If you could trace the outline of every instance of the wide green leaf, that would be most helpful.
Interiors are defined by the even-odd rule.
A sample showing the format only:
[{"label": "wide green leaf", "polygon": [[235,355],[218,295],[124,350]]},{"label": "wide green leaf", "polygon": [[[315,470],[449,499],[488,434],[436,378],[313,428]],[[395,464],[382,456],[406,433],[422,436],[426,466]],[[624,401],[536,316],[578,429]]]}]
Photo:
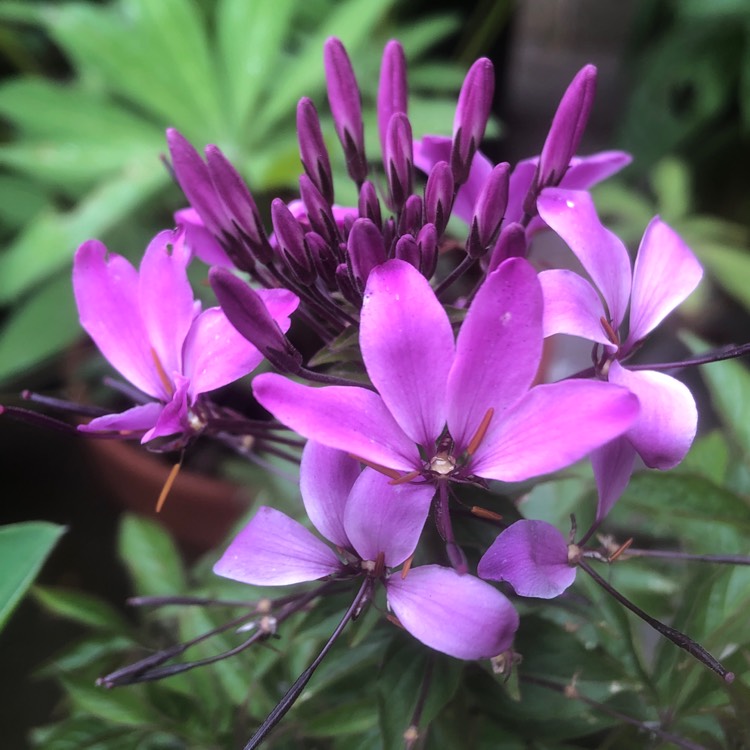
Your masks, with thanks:
[{"label": "wide green leaf", "polygon": [[32,521],[0,527],[0,627],[1,629],[26,591],[32,583],[43,563],[64,531],[64,527],[41,521]]},{"label": "wide green leaf", "polygon": [[110,605],[101,599],[86,593],[70,589],[36,586],[32,591],[34,598],[50,613],[93,628],[117,632],[127,632],[129,625],[119,613]]},{"label": "wide green leaf", "polygon": [[126,515],[121,524],[118,541],[118,552],[132,579],[137,594],[146,596],[151,595],[175,595],[184,591],[186,586],[184,570],[179,553],[172,539],[162,526],[150,520],[132,515]]}]

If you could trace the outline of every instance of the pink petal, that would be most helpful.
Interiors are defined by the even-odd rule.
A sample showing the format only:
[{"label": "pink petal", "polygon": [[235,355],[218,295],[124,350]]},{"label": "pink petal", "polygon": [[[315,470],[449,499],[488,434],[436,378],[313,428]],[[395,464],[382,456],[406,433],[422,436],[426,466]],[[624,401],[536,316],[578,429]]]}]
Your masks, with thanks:
[{"label": "pink petal", "polygon": [[262,354],[236,330],[228,320],[220,308],[215,307],[204,311],[195,320],[185,340],[184,353],[184,371],[191,381],[190,394],[192,398],[201,393],[208,392],[228,384],[252,372],[263,358]]},{"label": "pink petal", "polygon": [[185,244],[182,230],[160,232],[149,244],[140,266],[139,285],[139,298],[141,314],[147,330],[148,340],[167,376],[174,372],[183,373],[182,353],[183,345],[195,315],[194,295],[187,277],[186,269],[190,259],[190,252]]},{"label": "pink petal", "polygon": [[624,432],[633,424],[639,413],[638,399],[625,388],[619,388],[608,383],[571,380],[535,387],[506,411],[501,422],[495,427],[491,424],[487,434],[476,453],[470,467],[472,472],[482,477],[504,481],[519,481],[558,470],[573,463]]},{"label": "pink petal", "polygon": [[105,246],[100,241],[92,240],[81,245],[75,255],[73,271],[73,286],[81,324],[94,341],[104,356],[123,376],[140,390],[156,399],[167,399],[167,390],[158,375],[150,349],[147,331],[140,314],[138,299],[138,274],[128,260],[116,254],[108,254]]},{"label": "pink petal", "polygon": [[675,231],[657,217],[649,223],[644,235],[635,261],[628,342],[631,346],[647,336],[667,315],[691,294],[701,280],[703,273],[702,267],[692,252]]},{"label": "pink petal", "polygon": [[456,444],[456,453],[461,453],[479,427],[489,408],[494,408],[493,423],[501,421],[505,410],[528,390],[537,372],[542,352],[542,291],[535,270],[525,259],[513,258],[501,264],[486,280],[478,292],[461,327],[458,338],[455,361],[448,377],[448,423],[450,432]]},{"label": "pink petal", "polygon": [[636,451],[627,435],[622,435],[591,453],[591,460],[598,491],[596,522],[601,521],[609,512],[626,488],[632,473]]},{"label": "pink petal", "polygon": [[350,548],[351,544],[344,528],[344,509],[351,489],[361,472],[360,464],[342,451],[327,447],[310,439],[303,451],[300,469],[300,490],[307,514],[316,529],[326,538],[341,548]]},{"label": "pink petal", "polygon": [[567,270],[550,270],[539,273],[544,299],[544,337],[556,334],[569,334],[606,345],[611,343],[604,330],[601,320],[605,312],[600,296],[589,282],[574,272]]},{"label": "pink petal", "polygon": [[184,433],[188,434],[193,431],[190,422],[188,392],[191,381],[175,372],[174,380],[177,387],[171,399],[164,406],[154,426],[144,434],[141,440],[144,444],[156,438]]},{"label": "pink petal", "polygon": [[254,517],[232,542],[224,554],[214,566],[213,571],[218,575],[252,585],[285,585],[314,580],[336,573],[343,566],[332,550],[299,523],[280,511],[262,505]]},{"label": "pink petal", "polygon": [[628,431],[627,436],[648,467],[668,470],[681,462],[692,444],[697,428],[697,411],[694,398],[688,388],[679,381],[663,373],[652,371],[631,371],[624,368],[616,361],[611,364],[608,377],[610,382],[623,386],[636,395],[641,405],[640,416]]},{"label": "pink petal", "polygon": [[368,374],[394,418],[411,439],[431,449],[445,426],[445,387],[454,352],[454,339],[449,319],[426,279],[412,265],[400,260],[392,260],[371,271],[364,296],[361,315],[360,344]]},{"label": "pink petal", "polygon": [[509,601],[494,587],[470,575],[460,575],[455,570],[435,565],[413,568],[404,579],[397,572],[388,578],[386,584],[389,605],[405,629],[427,646],[456,658],[471,660],[496,656],[510,648],[519,623],[518,615]]},{"label": "pink petal", "polygon": [[319,388],[301,385],[274,373],[267,373],[254,377],[253,392],[259,403],[284,424],[303,436],[371,462],[399,470],[410,471],[422,465],[417,446],[403,432],[377,394],[364,388],[333,386]]},{"label": "pink petal", "polygon": [[523,205],[535,174],[538,161],[538,157],[534,157],[529,159],[525,159],[517,163],[510,176],[509,185],[509,194],[508,203],[506,207],[505,218],[506,223],[515,222],[520,222],[524,215]]},{"label": "pink petal", "polygon": [[618,172],[631,163],[633,157],[626,152],[611,150],[596,153],[586,157],[574,157],[559,186],[568,190],[586,190]]},{"label": "pink petal", "polygon": [[87,424],[78,426],[79,431],[87,433],[119,433],[122,438],[140,438],[144,432],[152,428],[156,423],[164,407],[161,402],[153,402],[136,406],[121,413],[107,415],[93,419]]},{"label": "pink petal", "polygon": [[392,485],[390,479],[372,469],[365,469],[354,485],[345,508],[344,523],[347,535],[361,559],[374,561],[382,551],[386,567],[392,568],[404,562],[415,550],[427,517],[435,490],[431,483]]},{"label": "pink petal", "polygon": [[234,264],[211,232],[206,227],[195,208],[186,208],[177,211],[174,215],[175,223],[184,229],[184,239],[186,247],[203,262],[211,266],[215,265],[227,268],[232,268]]},{"label": "pink petal", "polygon": [[630,260],[626,248],[619,238],[601,224],[591,197],[587,192],[566,190],[558,188],[548,188],[543,191],[537,202],[540,216],[571,248],[602,293],[609,311],[609,316],[615,328],[619,328],[623,320],[628,303],[631,286]]},{"label": "pink petal", "polygon": [[480,578],[509,582],[519,596],[551,599],[563,593],[575,580],[576,568],[568,563],[568,543],[559,530],[544,521],[521,520],[511,525],[498,536],[481,559],[477,571]]}]

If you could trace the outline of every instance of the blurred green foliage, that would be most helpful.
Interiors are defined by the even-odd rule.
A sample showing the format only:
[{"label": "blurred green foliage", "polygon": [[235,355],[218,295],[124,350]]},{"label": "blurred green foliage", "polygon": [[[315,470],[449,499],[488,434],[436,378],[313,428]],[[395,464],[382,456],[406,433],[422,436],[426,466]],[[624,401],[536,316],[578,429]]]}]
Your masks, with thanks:
[{"label": "blurred green foliage", "polygon": [[[10,128],[8,140],[0,146],[0,219],[7,245],[0,255],[0,305],[13,306],[0,331],[0,380],[19,375],[71,343],[79,335],[71,292],[64,289],[75,247],[87,238],[101,237],[119,252],[136,256],[155,230],[171,222],[170,212],[184,204],[159,157],[165,152],[164,129],[174,125],[198,147],[216,142],[240,169],[255,192],[294,190],[300,170],[293,113],[300,96],[312,96],[325,116],[322,43],[331,34],[342,38],[353,58],[369,113],[374,99],[382,44],[396,31],[391,19],[394,0],[317,0],[300,4],[290,0],[221,0],[199,3],[194,0],[114,0],[105,4],[90,2],[31,3],[13,1],[0,3],[0,47],[27,72],[0,87],[0,114]],[[420,19],[397,29],[412,64],[414,91],[410,113],[415,134],[448,130],[463,71],[448,61],[422,62],[432,46],[457,28],[457,17],[445,13]],[[63,81],[55,69],[41,76],[38,61],[18,44],[16,30],[31,30],[61,53],[71,72]],[[333,147],[333,129],[324,116],[324,129]]]}]

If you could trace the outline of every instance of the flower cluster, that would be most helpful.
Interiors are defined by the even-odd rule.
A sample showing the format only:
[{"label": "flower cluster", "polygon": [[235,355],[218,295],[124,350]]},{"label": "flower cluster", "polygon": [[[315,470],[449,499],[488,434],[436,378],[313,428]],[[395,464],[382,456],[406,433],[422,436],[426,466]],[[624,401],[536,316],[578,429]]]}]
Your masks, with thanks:
[{"label": "flower cluster", "polygon": [[[701,267],[678,235],[657,217],[648,225],[633,270],[624,244],[600,223],[588,188],[625,166],[630,158],[619,151],[576,156],[593,101],[597,71],[585,66],[564,93],[539,157],[494,165],[478,150],[490,115],[495,73],[489,60],[478,60],[468,72],[459,96],[451,139],[427,134],[415,142],[408,113],[405,53],[392,41],[384,51],[376,106],[382,165],[366,155],[361,98],[352,66],[341,41],[329,39],[324,54],[330,109],[348,173],[359,195],[357,206],[336,205],[333,170],[317,109],[309,98],[298,102],[297,123],[302,167],[299,200],[271,202],[269,232],[249,188],[217,147],[207,146],[204,159],[176,130],[167,132],[172,169],[191,207],[178,213],[179,229],[156,235],[138,271],[95,241],[83,244],[75,258],[74,283],[82,324],[109,361],[136,389],[137,405],[123,413],[99,417],[81,428],[86,432],[139,438],[156,450],[185,446],[199,434],[219,437],[256,436],[255,451],[290,455],[279,446],[295,446],[286,429],[308,440],[301,459],[301,498],[311,523],[331,547],[303,525],[272,507],[262,506],[216,564],[215,573],[250,584],[278,586],[322,579],[361,586],[345,622],[383,591],[390,618],[428,647],[461,659],[497,658],[510,649],[519,620],[511,600],[490,581],[507,581],[517,596],[556,597],[572,584],[594,526],[577,541],[541,520],[523,519],[507,525],[493,510],[463,504],[461,493],[467,484],[492,498],[490,482],[525,482],[591,456],[599,494],[596,523],[600,524],[628,482],[637,455],[649,467],[667,469],[682,461],[696,433],[696,407],[688,389],[671,375],[630,363],[641,342],[699,284]],[[545,382],[545,337],[563,333],[591,340],[593,365],[557,382]],[[264,357],[276,371],[255,376],[251,391],[273,420],[253,420],[213,401],[211,392],[250,373]],[[552,267],[533,247],[535,234],[552,230],[571,248],[584,272]],[[194,255],[213,266],[208,276],[220,306],[200,312],[187,280],[186,266]],[[486,550],[460,542],[455,526],[467,514],[504,529]],[[292,313],[307,339],[303,348],[287,335]]]}]

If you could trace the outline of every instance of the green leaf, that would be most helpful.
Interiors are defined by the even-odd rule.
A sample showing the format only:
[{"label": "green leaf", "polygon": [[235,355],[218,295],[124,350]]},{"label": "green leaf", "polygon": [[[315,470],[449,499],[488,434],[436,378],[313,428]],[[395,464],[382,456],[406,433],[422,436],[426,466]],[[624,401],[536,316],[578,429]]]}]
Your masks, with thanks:
[{"label": "green leaf", "polygon": [[153,162],[123,165],[123,170],[116,177],[93,190],[73,209],[66,213],[45,211],[29,224],[0,255],[0,304],[7,304],[70,263],[75,249],[83,241],[105,233],[169,182],[169,176],[154,157]]},{"label": "green leaf", "polygon": [[0,381],[25,373],[45,360],[59,353],[82,335],[69,277],[65,275],[56,278],[41,287],[14,309],[0,328]]},{"label": "green leaf", "polygon": [[[702,365],[700,372],[709,390],[712,404],[726,428],[730,431],[745,460],[750,460],[750,373],[741,360],[734,359]],[[693,351],[705,351],[708,347],[694,337],[685,337]]]},{"label": "green leaf", "polygon": [[651,184],[657,200],[658,212],[665,221],[673,222],[689,213],[691,209],[691,200],[692,188],[688,166],[683,162],[674,158],[664,158],[654,168],[650,176]]},{"label": "green leaf", "polygon": [[72,621],[98,629],[120,632],[129,630],[129,625],[119,613],[110,605],[101,599],[80,591],[48,587],[37,586],[32,589],[32,594],[39,604],[51,613]]},{"label": "green leaf", "polygon": [[721,485],[726,475],[729,463],[729,447],[725,438],[720,430],[713,431],[696,439],[687,455],[677,470],[681,473],[698,473],[717,484]]},{"label": "green leaf", "polygon": [[137,595],[174,595],[184,591],[186,587],[185,574],[179,553],[169,534],[158,524],[150,520],[127,514],[121,524],[118,542],[118,552],[133,581]]},{"label": "green leaf", "polygon": [[0,175],[0,223],[11,229],[16,230],[47,206],[48,200],[37,183],[27,178],[10,175]]},{"label": "green leaf", "polygon": [[62,685],[73,704],[74,708],[91,716],[103,719],[111,723],[142,728],[156,720],[156,715],[148,703],[143,699],[141,686],[130,686],[124,689],[108,689],[96,686],[87,682],[65,678],[61,678]]},{"label": "green leaf", "polygon": [[0,527],[0,627],[1,629],[22,597],[33,581],[43,563],[64,531],[64,527],[41,521],[32,521]]}]

